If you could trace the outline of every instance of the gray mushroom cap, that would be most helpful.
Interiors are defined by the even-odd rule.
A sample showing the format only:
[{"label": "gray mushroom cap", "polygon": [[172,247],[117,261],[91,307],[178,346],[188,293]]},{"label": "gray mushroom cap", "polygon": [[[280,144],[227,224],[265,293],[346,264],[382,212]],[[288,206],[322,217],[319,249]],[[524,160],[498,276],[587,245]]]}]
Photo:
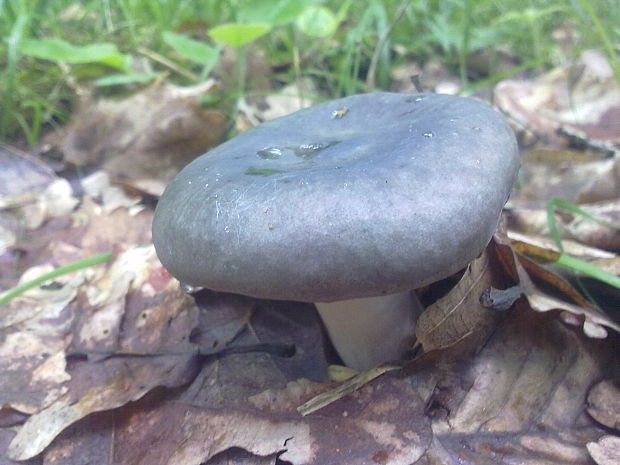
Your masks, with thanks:
[{"label": "gray mushroom cap", "polygon": [[463,268],[482,251],[491,238],[518,171],[519,159],[515,136],[506,122],[489,106],[473,99],[437,94],[409,94],[377,93],[352,96],[320,104],[268,122],[237,136],[190,163],[169,184],[159,202],[153,222],[153,241],[162,264],[183,283],[261,298],[313,302],[326,302],[388,294],[416,288],[443,278]]}]

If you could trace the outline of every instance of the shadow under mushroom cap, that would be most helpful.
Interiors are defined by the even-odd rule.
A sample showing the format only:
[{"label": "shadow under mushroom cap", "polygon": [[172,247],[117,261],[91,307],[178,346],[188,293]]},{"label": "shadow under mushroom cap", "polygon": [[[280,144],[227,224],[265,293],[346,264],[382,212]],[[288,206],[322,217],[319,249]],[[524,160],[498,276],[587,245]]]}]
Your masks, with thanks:
[{"label": "shadow under mushroom cap", "polygon": [[490,240],[519,168],[518,146],[512,130],[496,111],[480,101],[447,95],[374,93],[357,95],[320,104],[262,124],[232,139],[190,163],[170,183],[156,208],[152,237],[161,262],[176,277],[184,283],[262,298],[319,302],[382,295],[419,287],[447,276],[461,268],[478,255]]}]

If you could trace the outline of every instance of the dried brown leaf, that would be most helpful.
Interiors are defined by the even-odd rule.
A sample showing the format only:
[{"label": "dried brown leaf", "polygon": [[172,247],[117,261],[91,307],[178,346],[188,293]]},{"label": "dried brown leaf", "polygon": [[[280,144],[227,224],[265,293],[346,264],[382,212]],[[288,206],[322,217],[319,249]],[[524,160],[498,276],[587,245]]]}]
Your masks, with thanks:
[{"label": "dried brown leaf", "polygon": [[[573,257],[579,258],[586,261],[607,260],[613,260],[617,257],[614,253],[597,248],[585,245],[569,239],[562,239],[562,245],[565,253]],[[517,232],[510,229],[507,233],[509,239],[514,243],[526,243],[541,249],[557,253],[558,249],[554,241],[549,237]]]},{"label": "dried brown leaf", "polygon": [[[564,279],[527,258],[524,253],[552,260],[558,256],[557,252],[546,250],[530,244],[513,241],[509,243],[507,238],[501,233],[496,233],[495,240],[498,244],[498,253],[506,271],[510,276],[515,276],[532,309],[541,312],[546,312],[552,310],[561,310],[578,318],[573,324],[583,325],[583,330],[589,337],[600,338],[608,337],[606,327],[620,332],[620,326],[604,313],[595,308]],[[534,283],[534,279],[564,296],[565,300],[543,291]],[[566,319],[566,323],[571,323],[572,319]]]},{"label": "dried brown leaf", "polygon": [[418,319],[416,326],[416,333],[417,341],[422,344],[425,352],[438,349],[443,349],[454,345],[465,339],[475,335],[482,341],[490,328],[496,320],[497,314],[485,307],[480,301],[481,296],[485,290],[492,288],[496,280],[493,275],[496,271],[493,256],[487,249],[482,255],[469,265],[460,281],[449,293],[427,308]]},{"label": "dried brown leaf", "polygon": [[353,393],[376,378],[390,371],[398,370],[401,366],[390,366],[387,365],[383,366],[375,367],[350,377],[335,388],[322,393],[305,402],[297,408],[300,414],[304,416],[311,414],[333,403],[340,399]]},{"label": "dried brown leaf", "polygon": [[[591,205],[579,205],[583,209],[601,220],[601,222],[596,222],[582,216],[564,213],[555,215],[556,224],[561,237],[564,250],[567,254],[587,258],[604,258],[605,251],[615,251],[620,250],[620,232],[610,226],[620,224],[620,201],[614,200]],[[537,236],[540,234],[549,235],[549,231],[546,208],[531,208],[513,207],[508,214],[508,223],[511,228],[526,234],[510,231],[509,236],[521,236],[521,240],[553,250],[557,249],[550,237],[545,238]],[[614,256],[610,252],[605,257]]]},{"label": "dried brown leaf", "polygon": [[78,202],[74,196],[70,185],[65,179],[59,178],[47,167],[29,155],[9,147],[0,147],[0,288],[12,285],[10,278],[15,278],[26,269],[42,261],[29,259],[28,253],[46,245],[50,238],[38,233],[33,235],[32,231],[43,226],[48,236],[53,236],[58,223],[58,219],[64,217],[74,209]]},{"label": "dried brown leaf", "polygon": [[[119,432],[121,439],[116,448],[126,464],[166,464],[185,465],[202,463],[218,452],[231,447],[241,447],[257,455],[267,455],[282,451],[281,459],[297,465],[321,463],[342,463],[375,464],[378,452],[384,459],[383,463],[391,465],[413,463],[422,455],[430,439],[430,425],[422,414],[423,404],[405,383],[387,379],[379,386],[367,385],[354,395],[339,401],[317,414],[302,418],[293,408],[304,396],[325,388],[317,384],[294,383],[279,391],[265,392],[251,401],[260,408],[246,406],[242,409],[230,405],[226,408],[201,408],[184,404],[169,404],[131,416],[122,428],[141,432],[133,435]],[[166,444],[141,453],[136,445],[152,441],[153,435],[166,438]]]},{"label": "dried brown leaf", "polygon": [[[0,330],[3,336],[0,341],[0,405],[26,413],[33,413],[50,405],[66,392],[66,386],[69,376],[65,369],[65,361],[66,337],[70,332],[73,315],[68,306],[77,294],[78,288],[85,282],[86,272],[80,272],[69,276],[65,276],[57,280],[59,287],[33,289],[14,299],[0,310]],[[24,282],[51,269],[48,265],[29,270],[23,277]]]},{"label": "dried brown leaf", "polygon": [[[129,249],[117,257],[108,270],[89,282],[69,308],[68,314],[72,316],[73,338],[70,349],[65,348],[66,340],[65,333],[54,335],[53,341],[67,351],[71,351],[71,358],[87,358],[70,369],[64,375],[61,394],[28,419],[10,445],[7,453],[13,458],[23,460],[39,454],[66,427],[91,413],[118,407],[141,397],[156,386],[187,383],[187,375],[195,369],[193,363],[196,357],[189,344],[188,337],[197,320],[197,310],[188,297],[182,294],[176,282],[170,278],[161,280],[161,266],[157,260],[152,246]],[[64,351],[59,356],[64,370]]]},{"label": "dried brown leaf", "polygon": [[576,201],[583,203],[592,203],[604,201],[616,202],[620,195],[620,165],[617,158],[607,160],[601,164],[600,168],[588,181],[582,185],[577,194]]},{"label": "dried brown leaf", "polygon": [[[480,352],[470,360],[457,359],[436,383],[434,391],[427,401],[428,412],[434,419],[435,440],[428,455],[444,459],[429,463],[450,463],[462,461],[470,463],[511,463],[538,464],[542,453],[547,464],[582,464],[588,460],[584,445],[593,438],[598,438],[601,433],[583,413],[585,397],[593,379],[597,379],[607,371],[614,356],[612,347],[602,341],[590,340],[566,327],[550,315],[532,312],[521,302],[503,322]],[[425,389],[423,371],[417,382]]]},{"label": "dried brown leaf", "polygon": [[580,215],[576,215],[564,226],[568,237],[588,245],[602,249],[614,251],[620,250],[620,231],[609,227],[608,225],[620,225],[620,202],[617,198],[610,201],[603,202],[593,205],[580,205],[584,210],[600,219],[607,224],[607,225],[599,223],[586,218]]},{"label": "dried brown leaf", "polygon": [[594,386],[589,392],[587,400],[587,411],[595,420],[609,428],[620,430],[620,387],[617,380],[603,380]]},{"label": "dried brown leaf", "polygon": [[597,51],[584,51],[577,63],[564,68],[556,68],[535,81],[517,80],[512,79],[500,82],[495,88],[494,96],[496,104],[523,127],[534,131],[540,139],[560,145],[565,143],[559,135],[561,129],[572,137],[578,133],[583,140],[593,140],[592,145],[612,148],[620,143],[617,127],[609,123],[620,118],[620,90],[612,69],[603,54]]},{"label": "dried brown leaf", "polygon": [[38,193],[43,191],[51,182],[57,178],[52,169],[35,158],[24,152],[13,147],[1,145],[0,148],[0,198],[11,196],[12,197],[27,193]]},{"label": "dried brown leaf", "polygon": [[544,233],[547,226],[545,209],[547,200],[553,197],[559,197],[573,202],[577,201],[578,193],[592,183],[593,179],[600,179],[603,174],[608,172],[614,161],[599,153],[547,148],[545,149],[535,148],[523,153],[518,187],[514,190],[508,205],[525,209],[520,216],[518,211],[520,230],[536,233]]},{"label": "dried brown leaf", "polygon": [[303,78],[298,81],[281,89],[277,94],[266,96],[265,101],[266,109],[262,111],[258,112],[263,120],[268,120],[283,116],[307,107],[311,106],[317,98],[318,92],[314,83],[310,78]]},{"label": "dried brown leaf", "polygon": [[325,381],[327,377],[327,363],[325,351],[325,336],[321,330],[320,319],[314,305],[296,302],[270,302],[260,301],[257,305],[251,321],[250,329],[256,337],[258,341],[267,343],[276,341],[281,344],[295,346],[295,356],[286,358],[276,357],[272,358],[279,370],[290,379],[305,378],[315,381]]},{"label": "dried brown leaf", "polygon": [[[228,126],[224,117],[219,111],[202,109],[199,97],[214,84],[208,81],[195,88],[179,88],[169,85],[157,84],[124,100],[114,101],[83,102],[71,119],[61,146],[66,161],[78,165],[102,167],[114,182],[123,181],[137,185],[144,189],[153,189],[152,194],[159,195],[168,181],[187,163],[219,142]],[[160,183],[153,184],[154,179]]]}]

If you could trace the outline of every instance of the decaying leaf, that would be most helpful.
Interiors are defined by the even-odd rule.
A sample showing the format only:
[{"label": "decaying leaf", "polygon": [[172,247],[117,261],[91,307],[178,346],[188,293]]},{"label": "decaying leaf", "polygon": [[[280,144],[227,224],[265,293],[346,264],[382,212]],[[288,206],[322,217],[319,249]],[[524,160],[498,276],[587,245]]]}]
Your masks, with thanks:
[{"label": "decaying leaf", "polygon": [[582,187],[576,195],[576,200],[581,203],[592,203],[604,201],[616,202],[620,195],[620,165],[617,158],[612,158],[600,164],[600,169]]},{"label": "decaying leaf", "polygon": [[[578,206],[601,221],[597,222],[579,215],[564,212],[554,215],[558,231],[563,240],[563,245],[565,252],[573,256],[588,258],[610,258],[615,255],[604,251],[612,252],[620,250],[620,232],[612,226],[620,225],[620,204],[619,200],[614,200],[595,204],[586,204]],[[525,242],[537,241],[547,243],[535,245],[544,245],[549,249],[557,248],[549,235],[549,230],[546,207],[539,208],[516,207],[511,208],[507,216],[508,224],[511,229],[509,235],[517,236],[521,234],[526,234],[530,240]],[[548,237],[538,237],[544,234]]]},{"label": "decaying leaf", "polygon": [[[614,253],[594,247],[585,245],[570,239],[562,239],[562,246],[565,253],[573,257],[579,258],[583,260],[593,262],[597,260],[612,260],[617,257]],[[560,253],[554,240],[547,236],[541,236],[536,234],[524,233],[513,230],[509,230],[507,233],[509,239],[514,243],[525,243],[536,247],[535,248],[553,252],[555,254]]]},{"label": "decaying leaf", "polygon": [[[585,448],[587,437],[599,438],[601,430],[594,427],[584,414],[583,403],[592,379],[598,379],[606,370],[614,355],[609,346],[600,341],[588,339],[562,324],[551,315],[532,312],[520,301],[507,319],[503,320],[479,354],[468,360],[458,360],[435,381],[433,393],[427,401],[427,412],[434,418],[433,427],[435,437],[429,455],[443,458],[440,463],[509,463],[538,464],[542,453],[547,464],[581,464],[588,460]],[[422,387],[430,369],[418,374],[417,381]]]},{"label": "decaying leaf", "polygon": [[108,175],[103,171],[97,171],[82,179],[81,184],[86,195],[97,202],[102,206],[104,213],[109,213],[120,207],[124,207],[130,209],[134,214],[144,208],[139,204],[141,200],[138,196],[130,196],[120,187],[111,184]]},{"label": "decaying leaf", "polygon": [[597,51],[586,51],[582,55],[578,63],[565,68],[558,68],[534,81],[504,80],[496,86],[494,94],[496,104],[523,128],[534,131],[539,138],[558,145],[565,145],[567,137],[578,137],[583,141],[592,141],[591,145],[612,150],[620,144],[617,127],[612,123],[620,118],[620,88],[615,79],[613,71],[603,54]]},{"label": "decaying leaf", "polygon": [[620,437],[607,435],[602,437],[596,442],[588,443],[587,448],[592,458],[599,465],[617,465],[620,461]]},{"label": "decaying leaf", "polygon": [[[196,357],[187,338],[197,319],[197,310],[172,279],[161,281],[153,246],[129,249],[118,256],[106,273],[91,281],[72,304],[69,314],[73,316],[72,329],[73,339],[68,350],[68,358],[86,358],[67,371],[71,379],[62,385],[63,393],[52,403],[30,417],[13,440],[8,450],[9,456],[21,460],[28,459],[40,453],[66,427],[91,413],[115,408],[141,397],[156,386],[163,385],[173,386],[187,382],[187,371],[196,370],[192,363]],[[57,337],[59,344],[67,339]]]},{"label": "decaying leaf", "polygon": [[537,146],[522,153],[522,163],[519,175],[520,181],[518,187],[514,190],[508,203],[509,207],[508,212],[512,217],[512,210],[517,209],[518,220],[526,225],[531,224],[539,229],[531,229],[519,228],[523,231],[541,233],[546,226],[546,215],[540,215],[539,211],[545,210],[547,200],[556,197],[575,202],[583,202],[580,192],[587,190],[595,178],[599,181],[600,187],[607,191],[615,192],[615,185],[601,182],[602,176],[609,171],[613,163],[613,159],[599,152],[587,152],[566,148],[540,148]]},{"label": "decaying leaf", "polygon": [[[542,250],[530,244],[514,242],[508,246],[507,238],[497,232],[494,237],[498,245],[498,254],[504,266],[504,270],[518,282],[532,309],[541,312],[546,312],[552,310],[561,310],[577,317],[577,324],[583,325],[583,330],[589,337],[598,338],[607,338],[607,327],[620,332],[620,326],[604,313],[595,308],[564,279],[540,266],[521,253],[534,249],[538,255],[543,253],[549,258],[557,258],[557,252],[546,250]],[[535,284],[532,278],[536,279],[566,296],[565,300],[545,292]]]},{"label": "decaying leaf", "polygon": [[[50,405],[66,392],[66,384],[70,377],[65,370],[66,335],[70,333],[72,314],[67,305],[77,296],[77,289],[85,282],[86,272],[80,272],[70,276],[66,276],[56,281],[56,285],[32,290],[14,299],[9,304],[1,306],[0,315],[0,370],[3,374],[0,378],[0,406],[9,407],[18,411],[31,414]],[[51,266],[42,266],[30,270],[23,276],[24,282],[50,270]]]},{"label": "decaying leaf", "polygon": [[0,199],[9,196],[13,197],[30,192],[38,193],[43,191],[51,182],[57,178],[52,170],[44,164],[30,155],[15,148],[4,145],[0,147]]},{"label": "decaying leaf", "polygon": [[200,104],[200,96],[213,86],[213,81],[208,81],[194,88],[178,88],[171,85],[156,84],[133,96],[121,101],[84,101],[75,113],[67,127],[61,148],[66,161],[74,164],[101,167],[107,172],[113,182],[125,181],[154,195],[160,195],[169,180],[187,163],[219,142],[227,127],[226,120],[220,112],[213,110],[204,110]]},{"label": "decaying leaf", "polygon": [[36,248],[35,242],[47,242],[50,237],[24,241],[24,236],[45,225],[49,233],[54,226],[47,223],[56,218],[68,215],[75,208],[79,201],[74,195],[68,181],[55,175],[52,170],[31,156],[13,148],[0,146],[0,258],[0,286],[8,284],[10,279],[35,264],[34,260],[30,262],[23,256],[26,250]]},{"label": "decaying leaf", "polygon": [[[422,415],[423,405],[415,393],[402,382],[386,380],[379,386],[367,385],[354,395],[343,399],[317,414],[302,418],[293,408],[306,396],[325,388],[321,385],[299,382],[290,384],[280,391],[267,391],[246,400],[240,398],[237,405],[225,401],[217,407],[203,407],[180,403],[170,403],[158,408],[146,410],[128,418],[124,428],[142,432],[136,435],[118,433],[123,439],[116,445],[126,464],[198,464],[206,461],[216,453],[231,447],[241,447],[257,455],[269,455],[279,451],[281,459],[297,465],[321,463],[344,463],[375,464],[373,457],[382,456],[385,464],[411,464],[422,455],[430,438],[430,426],[427,419]],[[151,449],[141,458],[136,445],[149,441],[154,437],[166,437],[165,444]]]},{"label": "decaying leaf", "polygon": [[302,78],[297,82],[281,89],[277,94],[265,97],[265,104],[267,108],[260,113],[263,120],[268,120],[289,114],[300,109],[311,106],[317,98],[318,92],[313,81],[308,78]]},{"label": "decaying leaf", "polygon": [[597,384],[590,390],[587,400],[587,411],[593,418],[601,424],[613,429],[620,431],[620,388],[618,380],[603,380]]},{"label": "decaying leaf", "polygon": [[325,337],[321,329],[316,308],[312,304],[293,302],[259,301],[253,314],[249,328],[255,336],[258,341],[265,343],[277,341],[278,343],[295,347],[295,354],[291,357],[274,357],[273,361],[281,372],[285,374],[289,379],[305,378],[315,381],[324,381],[328,378],[327,371],[328,364],[325,351]]},{"label": "decaying leaf", "polygon": [[497,313],[484,306],[480,300],[483,293],[494,287],[498,287],[498,264],[494,256],[492,243],[480,256],[470,264],[458,284],[446,295],[426,309],[419,318],[416,327],[416,336],[418,343],[422,344],[425,352],[449,347],[467,338],[474,337],[481,343],[497,319]]}]

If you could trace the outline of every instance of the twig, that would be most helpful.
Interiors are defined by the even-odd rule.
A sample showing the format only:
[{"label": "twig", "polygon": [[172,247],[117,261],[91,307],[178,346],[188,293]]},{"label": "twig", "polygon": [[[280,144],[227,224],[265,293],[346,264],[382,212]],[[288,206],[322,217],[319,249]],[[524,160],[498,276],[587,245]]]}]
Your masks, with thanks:
[{"label": "twig", "polygon": [[199,76],[185,69],[180,67],[175,63],[164,56],[160,54],[145,47],[139,47],[138,51],[149,58],[155,61],[160,63],[174,71],[182,75],[192,81],[195,82],[199,81]]},{"label": "twig", "polygon": [[371,92],[375,88],[376,76],[376,70],[381,53],[394,27],[404,14],[411,1],[412,0],[403,0],[399,6],[392,21],[384,35],[381,37],[376,46],[372,56],[367,75],[366,84],[366,91]]}]

